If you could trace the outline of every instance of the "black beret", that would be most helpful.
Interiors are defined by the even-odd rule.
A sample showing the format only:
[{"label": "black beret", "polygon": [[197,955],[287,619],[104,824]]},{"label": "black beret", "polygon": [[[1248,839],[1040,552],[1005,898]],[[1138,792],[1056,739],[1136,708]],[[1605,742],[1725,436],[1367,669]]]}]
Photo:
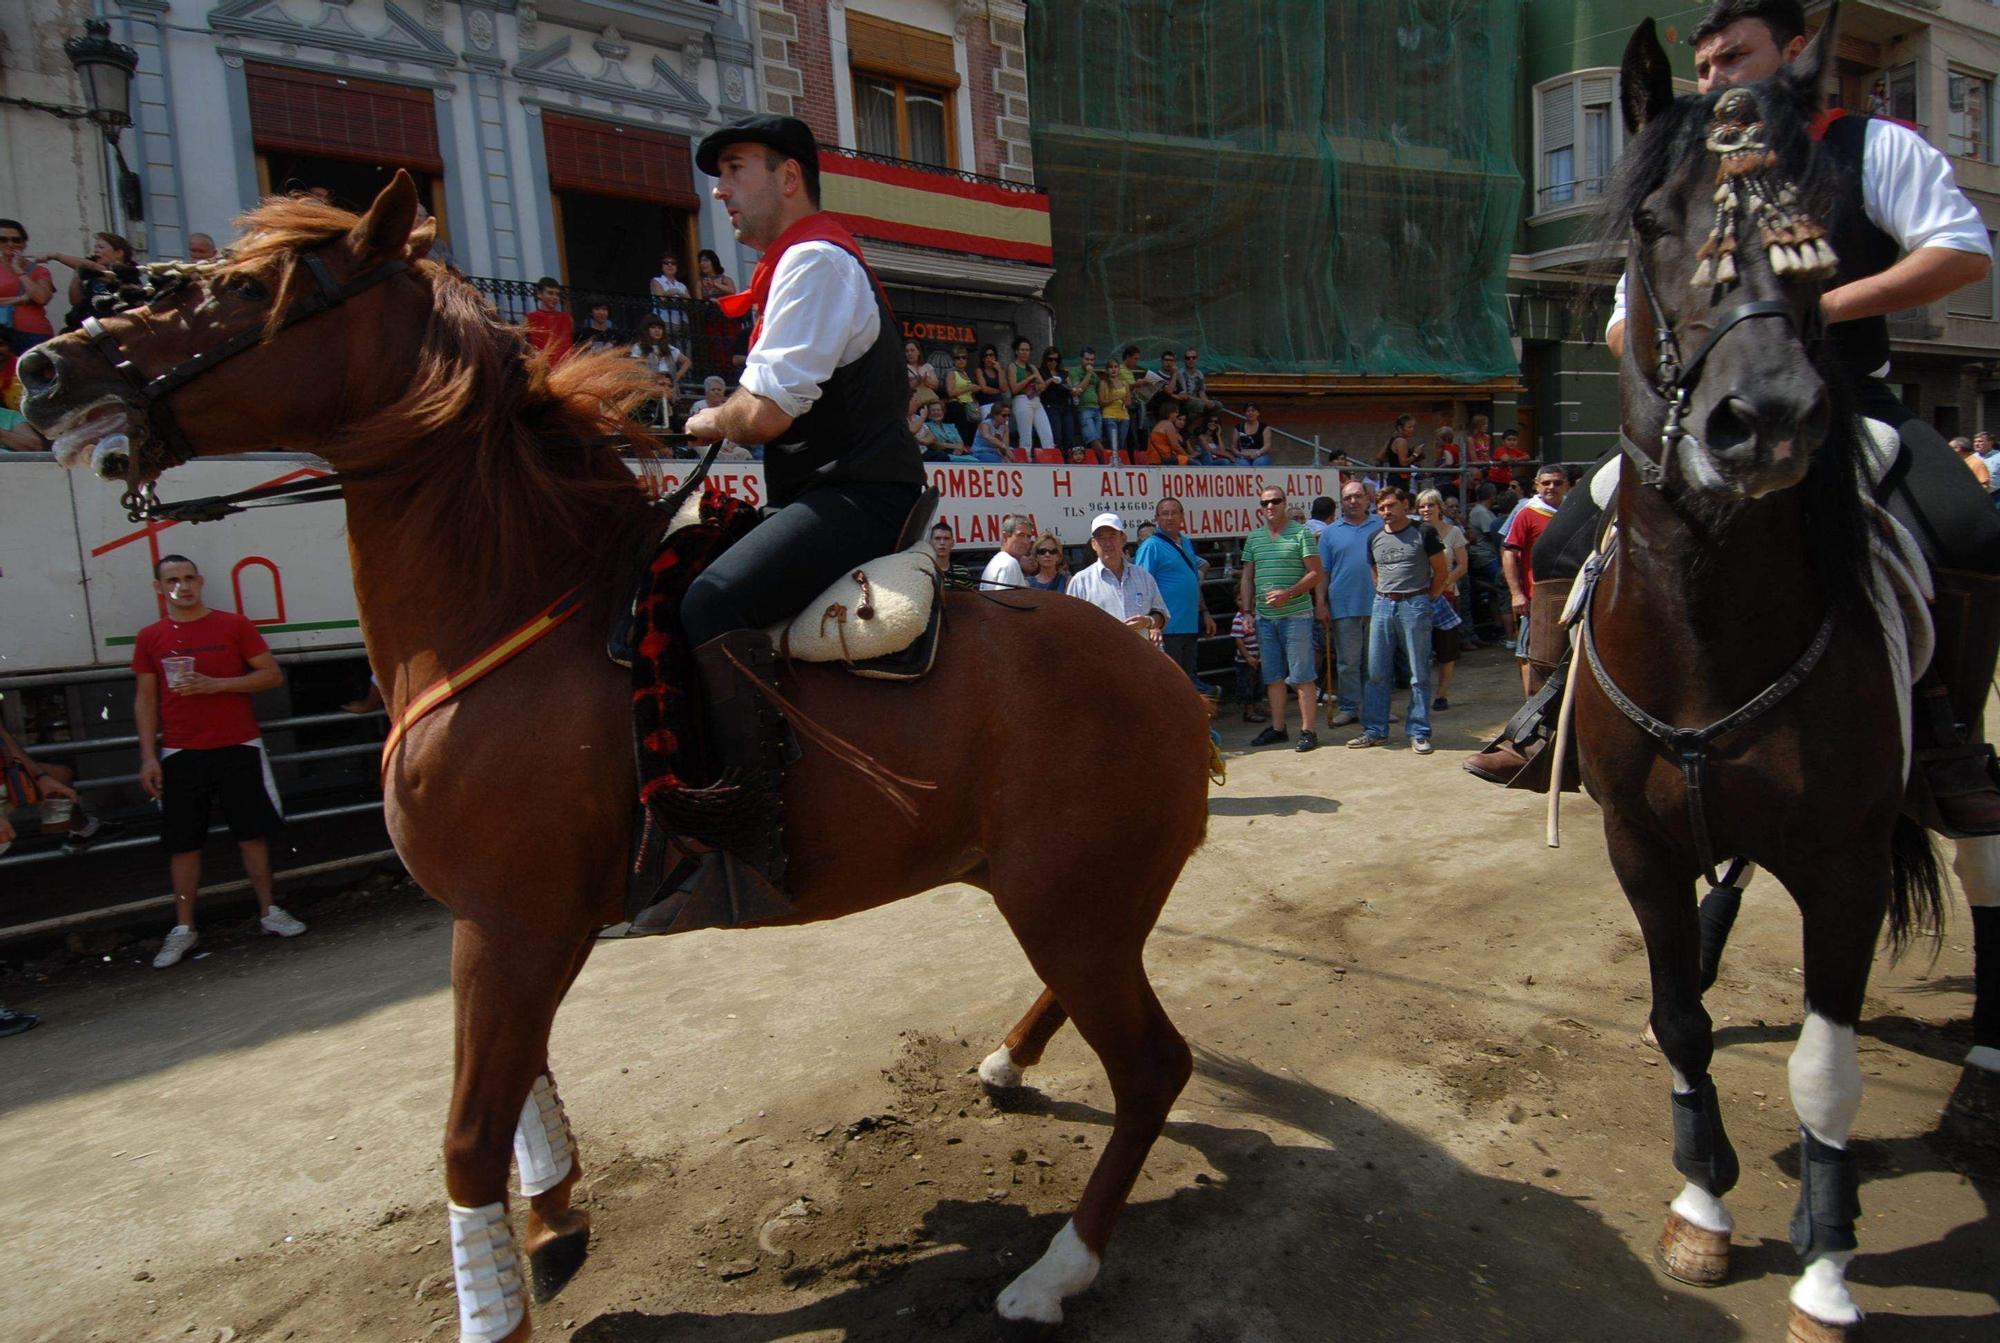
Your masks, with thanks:
[{"label": "black beret", "polygon": [[695,162],[702,172],[712,177],[719,175],[719,157],[729,145],[749,142],[767,146],[801,163],[809,179],[816,182],[819,172],[818,149],[812,130],[801,120],[787,116],[758,113],[716,130],[704,137],[697,148]]}]

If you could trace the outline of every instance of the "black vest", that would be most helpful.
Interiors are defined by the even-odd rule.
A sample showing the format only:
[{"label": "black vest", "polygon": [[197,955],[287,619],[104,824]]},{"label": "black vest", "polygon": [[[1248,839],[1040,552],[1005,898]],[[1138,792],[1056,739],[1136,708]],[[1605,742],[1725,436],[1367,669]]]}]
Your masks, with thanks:
[{"label": "black vest", "polygon": [[[1842,178],[1838,199],[1829,222],[1829,242],[1837,254],[1838,266],[1831,288],[1881,273],[1898,260],[1902,252],[1898,241],[1875,225],[1865,213],[1862,183],[1864,148],[1869,116],[1850,113],[1833,121],[1820,142]],[[1877,316],[1833,324],[1826,330],[1842,368],[1853,378],[1867,378],[1891,359],[1887,317]]]},{"label": "black vest", "polygon": [[868,271],[879,320],[878,337],[861,357],[836,369],[823,386],[819,399],[793,423],[786,436],[767,445],[765,456],[766,486],[772,506],[787,506],[808,489],[831,485],[866,483],[910,484],[921,489],[926,480],[920,450],[908,426],[909,387],[902,342],[894,315]]}]

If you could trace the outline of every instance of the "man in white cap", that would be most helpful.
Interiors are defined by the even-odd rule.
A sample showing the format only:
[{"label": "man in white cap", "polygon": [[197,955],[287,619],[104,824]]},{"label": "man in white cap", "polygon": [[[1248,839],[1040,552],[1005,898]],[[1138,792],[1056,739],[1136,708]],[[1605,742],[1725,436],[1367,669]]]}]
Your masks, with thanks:
[{"label": "man in white cap", "polygon": [[1167,605],[1151,573],[1128,560],[1125,551],[1126,531],[1117,514],[1107,512],[1094,517],[1091,526],[1091,543],[1100,559],[1071,578],[1066,593],[1095,605],[1136,630],[1155,631],[1165,628],[1169,613]]}]

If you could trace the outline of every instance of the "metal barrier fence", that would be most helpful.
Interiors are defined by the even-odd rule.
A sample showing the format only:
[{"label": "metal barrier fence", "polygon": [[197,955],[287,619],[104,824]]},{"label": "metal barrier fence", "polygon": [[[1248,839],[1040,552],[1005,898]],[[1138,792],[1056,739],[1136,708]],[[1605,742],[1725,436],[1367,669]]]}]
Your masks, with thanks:
[{"label": "metal barrier fence", "polygon": [[[625,344],[638,340],[643,322],[656,315],[665,323],[669,343],[684,351],[693,363],[690,376],[697,389],[705,375],[721,375],[732,386],[737,378],[733,358],[747,349],[749,322],[725,317],[713,302],[700,299],[665,299],[647,294],[564,288],[562,314],[575,331],[590,321],[594,305],[606,306],[610,325]],[[532,282],[467,275],[466,280],[492,303],[498,315],[508,322],[520,323],[539,306]]]}]

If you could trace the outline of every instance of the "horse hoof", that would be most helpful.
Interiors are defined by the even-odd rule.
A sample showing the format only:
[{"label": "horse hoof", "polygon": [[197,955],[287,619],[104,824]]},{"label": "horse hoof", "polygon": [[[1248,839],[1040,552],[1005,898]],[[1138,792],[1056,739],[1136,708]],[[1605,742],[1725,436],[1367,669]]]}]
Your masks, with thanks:
[{"label": "horse hoof", "polygon": [[589,1227],[586,1221],[580,1228],[554,1237],[529,1253],[532,1298],[536,1303],[546,1303],[562,1290],[582,1266],[587,1256],[589,1243]]},{"label": "horse hoof", "polygon": [[1839,1324],[1821,1321],[1807,1314],[1795,1305],[1789,1307],[1786,1343],[1859,1343],[1863,1336],[1861,1321]]},{"label": "horse hoof", "polygon": [[1730,1244],[1728,1234],[1701,1228],[1671,1210],[1656,1249],[1655,1258],[1661,1270],[1676,1281],[1702,1287],[1711,1287],[1723,1283],[1728,1275]]}]

